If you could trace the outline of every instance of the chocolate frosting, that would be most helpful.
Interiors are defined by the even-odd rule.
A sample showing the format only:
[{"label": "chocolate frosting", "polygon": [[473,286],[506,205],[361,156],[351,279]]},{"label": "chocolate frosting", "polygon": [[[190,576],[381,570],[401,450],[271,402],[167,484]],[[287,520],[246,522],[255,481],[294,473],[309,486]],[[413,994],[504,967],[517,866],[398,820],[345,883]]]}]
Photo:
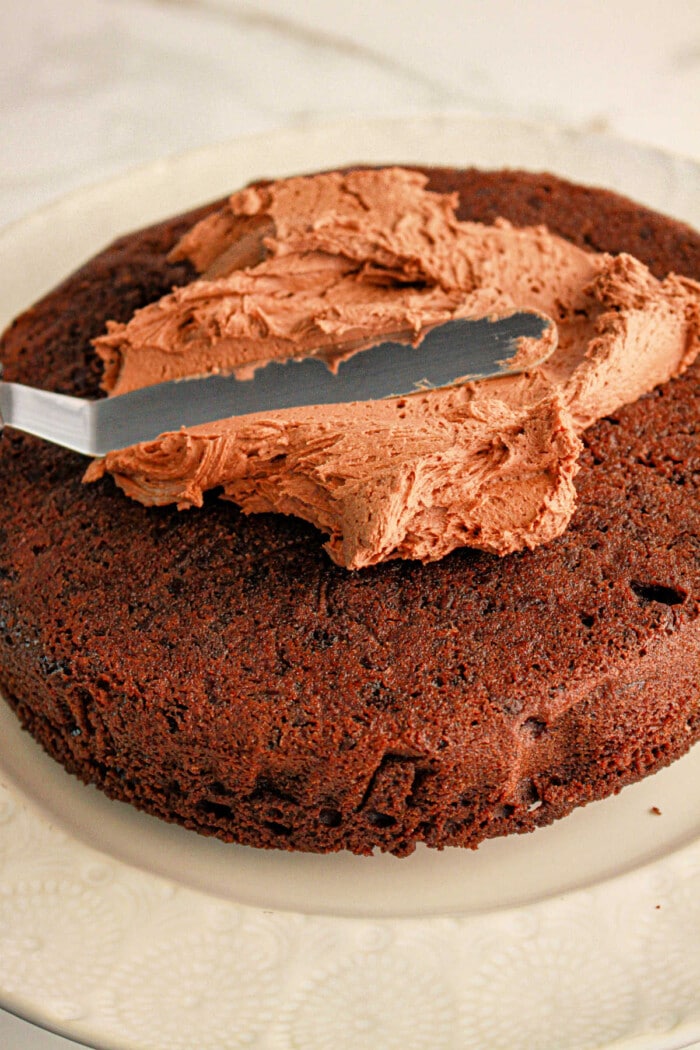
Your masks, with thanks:
[{"label": "chocolate frosting", "polygon": [[[111,324],[95,345],[105,364],[104,386],[112,395],[178,376],[230,370],[245,376],[270,359],[321,353],[330,364],[385,336],[398,333],[415,342],[426,327],[452,318],[507,314],[516,309],[536,309],[556,321],[559,346],[545,364],[520,375],[381,401],[259,413],[199,426],[110,454],[87,469],[86,481],[111,473],[127,494],[150,506],[175,502],[182,508],[201,505],[205,490],[217,488],[248,512],[276,511],[304,517],[328,534],[327,550],[337,563],[354,569],[397,557],[433,560],[465,544],[502,555],[549,541],[564,530],[574,510],[579,433],[591,423],[683,371],[700,350],[700,284],[672,275],[659,282],[636,258],[584,252],[541,227],[518,229],[501,220],[491,226],[457,221],[453,196],[427,192],[423,175],[399,168],[289,179],[235,193],[224,208],[195,226],[176,247],[172,258],[190,258],[203,276],[142,310],[126,325]],[[522,354],[541,354],[541,347],[524,346]]]}]

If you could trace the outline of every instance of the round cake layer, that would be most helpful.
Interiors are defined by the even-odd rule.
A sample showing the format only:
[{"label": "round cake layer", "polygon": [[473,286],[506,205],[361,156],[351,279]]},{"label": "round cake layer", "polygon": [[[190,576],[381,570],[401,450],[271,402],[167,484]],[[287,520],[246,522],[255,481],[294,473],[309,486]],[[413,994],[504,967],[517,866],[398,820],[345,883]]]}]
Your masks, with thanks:
[{"label": "round cake layer", "polygon": [[[463,549],[435,563],[395,562],[351,573],[330,563],[315,529],[294,518],[243,514],[212,496],[196,511],[143,507],[126,499],[109,480],[83,485],[85,459],[7,430],[0,443],[0,687],[26,727],[65,767],[113,796],[199,831],[246,844],[293,849],[411,852],[416,843],[475,846],[486,837],[531,829],[641,777],[682,755],[700,734],[700,451],[696,428],[700,404],[700,367],[588,429],[578,486],[579,506],[568,532],[546,547],[502,558]],[[100,365],[90,343],[111,319],[125,321],[140,307],[195,276],[188,264],[166,262],[167,251],[204,210],[120,239],[14,323],[1,344],[5,378],[90,397],[98,393]],[[526,173],[431,170],[431,189],[460,192],[460,217],[489,222],[501,215],[520,225],[540,223],[584,247],[639,256],[660,278],[672,271],[700,279],[700,237],[688,228],[612,194]]]}]

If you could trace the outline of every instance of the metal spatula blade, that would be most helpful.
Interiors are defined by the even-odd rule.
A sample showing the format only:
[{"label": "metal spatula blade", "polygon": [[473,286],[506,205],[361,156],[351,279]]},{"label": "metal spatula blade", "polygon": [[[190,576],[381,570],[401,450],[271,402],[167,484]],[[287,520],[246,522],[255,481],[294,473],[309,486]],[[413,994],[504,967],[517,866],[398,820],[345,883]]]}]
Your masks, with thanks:
[{"label": "metal spatula blade", "polygon": [[[551,322],[544,315],[522,312],[494,321],[488,319],[451,321],[428,331],[418,348],[398,342],[385,342],[358,353],[341,363],[334,374],[320,357],[269,363],[255,371],[253,378],[244,380],[219,375],[161,383],[116,397],[92,401],[49,392],[9,382],[0,382],[0,422],[88,456],[99,457],[111,451],[156,438],[162,433],[230,417],[295,407],[364,401],[415,394],[419,390],[449,386],[460,380],[489,378],[518,370],[508,364],[523,337],[541,339]],[[547,357],[555,345],[552,340],[542,352]]]}]

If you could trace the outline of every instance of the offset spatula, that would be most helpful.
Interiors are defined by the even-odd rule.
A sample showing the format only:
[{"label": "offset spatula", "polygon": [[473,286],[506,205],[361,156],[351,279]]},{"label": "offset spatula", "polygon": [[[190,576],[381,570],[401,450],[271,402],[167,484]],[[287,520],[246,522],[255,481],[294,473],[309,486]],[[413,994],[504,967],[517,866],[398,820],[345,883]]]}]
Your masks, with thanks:
[{"label": "offset spatula", "polygon": [[[426,389],[450,386],[459,381],[488,378],[517,371],[507,361],[515,355],[519,338],[541,338],[551,322],[543,315],[521,312],[500,320],[454,320],[430,330],[417,348],[399,342],[384,342],[356,354],[340,364],[336,373],[331,372],[321,357],[270,363],[256,370],[251,380],[219,375],[166,382],[112,398],[90,401],[7,382],[0,382],[0,423],[90,456],[99,457],[110,451],[153,439],[162,433],[234,416],[304,406],[376,400],[391,396],[406,396]],[[548,357],[553,348],[554,339],[543,353]]]}]

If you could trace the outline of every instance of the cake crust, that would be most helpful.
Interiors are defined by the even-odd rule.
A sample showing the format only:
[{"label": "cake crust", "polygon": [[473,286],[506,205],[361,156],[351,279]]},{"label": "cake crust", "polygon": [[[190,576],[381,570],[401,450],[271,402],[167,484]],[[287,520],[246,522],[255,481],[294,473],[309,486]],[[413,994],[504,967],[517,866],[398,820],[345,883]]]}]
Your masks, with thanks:
[{"label": "cake crust", "polygon": [[[110,480],[83,486],[85,459],[6,430],[0,443],[0,688],[29,731],[72,772],[115,797],[204,833],[251,845],[301,850],[410,853],[416,844],[475,846],[486,837],[535,828],[640,778],[682,755],[700,735],[700,445],[697,436],[700,372],[697,363],[684,375],[585,431],[576,514],[566,534],[542,548],[502,558],[465,549],[429,565],[398,561],[353,573],[331,564],[314,529],[295,518],[243,514],[209,495],[200,511],[142,507],[125,499]],[[120,239],[15,322],[1,342],[5,378],[83,396],[97,396],[102,371],[90,339],[195,275],[187,262],[167,262],[167,253],[205,209]],[[547,175],[432,169],[430,188],[460,193],[460,218],[490,222],[500,215],[521,226],[542,223],[583,247],[635,254],[661,279],[672,271],[700,280],[700,237],[687,227],[604,191],[579,187]]]}]

